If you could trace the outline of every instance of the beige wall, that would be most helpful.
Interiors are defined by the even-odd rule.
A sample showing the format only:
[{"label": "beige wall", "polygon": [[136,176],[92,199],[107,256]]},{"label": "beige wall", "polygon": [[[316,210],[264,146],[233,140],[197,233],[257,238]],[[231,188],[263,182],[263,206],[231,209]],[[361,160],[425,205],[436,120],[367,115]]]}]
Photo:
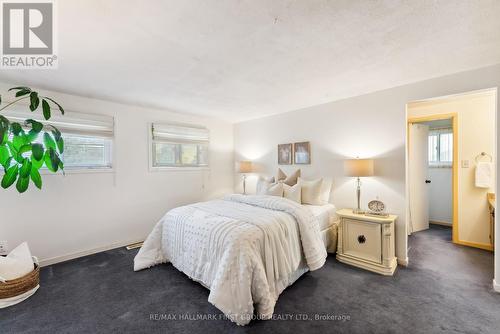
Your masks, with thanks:
[{"label": "beige wall", "polygon": [[[458,166],[459,170],[458,179],[458,240],[483,245],[490,245],[489,235],[490,231],[489,215],[486,197],[487,192],[495,192],[494,188],[490,189],[478,188],[474,186],[475,174],[475,157],[483,151],[495,157],[495,127],[496,90],[487,91],[412,103],[408,104],[408,118],[432,115],[454,113],[458,113]],[[468,160],[470,167],[464,169],[461,165],[462,160]]]}]

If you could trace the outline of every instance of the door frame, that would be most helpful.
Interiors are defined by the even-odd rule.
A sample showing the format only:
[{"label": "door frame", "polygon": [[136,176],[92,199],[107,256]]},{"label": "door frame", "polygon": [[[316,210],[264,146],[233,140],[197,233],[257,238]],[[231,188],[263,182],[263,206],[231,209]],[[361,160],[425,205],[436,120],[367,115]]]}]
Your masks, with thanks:
[{"label": "door frame", "polygon": [[[458,135],[459,131],[458,126],[458,113],[448,113],[446,114],[438,114],[419,117],[407,117],[407,135],[406,148],[408,156],[408,161],[410,158],[409,146],[410,139],[409,135],[410,131],[410,125],[414,123],[419,123],[439,120],[450,119],[452,120],[453,140],[453,151],[452,174],[452,243],[459,244],[483,248],[476,245],[472,245],[469,243],[460,241],[458,233],[458,159]],[[409,199],[407,195],[407,206],[409,209]],[[407,164],[407,175],[409,168],[409,164]]]}]

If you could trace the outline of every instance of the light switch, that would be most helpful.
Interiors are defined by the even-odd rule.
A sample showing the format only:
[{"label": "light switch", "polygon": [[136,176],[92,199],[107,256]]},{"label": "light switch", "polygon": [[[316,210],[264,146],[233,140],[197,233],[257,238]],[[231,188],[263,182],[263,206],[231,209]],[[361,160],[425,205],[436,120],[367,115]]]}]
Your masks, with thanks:
[{"label": "light switch", "polygon": [[469,168],[469,160],[462,160],[461,163],[462,168]]}]

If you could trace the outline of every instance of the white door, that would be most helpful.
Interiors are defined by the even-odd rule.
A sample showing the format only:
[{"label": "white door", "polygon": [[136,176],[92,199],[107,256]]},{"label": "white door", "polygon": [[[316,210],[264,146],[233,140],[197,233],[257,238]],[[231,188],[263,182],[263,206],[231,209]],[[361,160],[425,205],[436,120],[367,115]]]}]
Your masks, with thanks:
[{"label": "white door", "polygon": [[424,230],[429,228],[429,207],[428,184],[430,182],[428,178],[428,142],[429,126],[423,124],[411,123],[409,129],[409,192],[410,214],[410,224],[409,229],[410,233]]}]

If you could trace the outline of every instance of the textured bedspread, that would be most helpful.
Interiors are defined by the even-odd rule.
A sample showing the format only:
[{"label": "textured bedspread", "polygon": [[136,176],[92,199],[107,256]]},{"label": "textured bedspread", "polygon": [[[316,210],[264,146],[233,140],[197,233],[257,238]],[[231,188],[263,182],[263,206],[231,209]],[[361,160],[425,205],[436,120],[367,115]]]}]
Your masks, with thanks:
[{"label": "textured bedspread", "polygon": [[309,210],[296,203],[283,198],[268,196],[255,196],[229,195],[223,199],[183,206],[169,211],[154,228],[134,260],[134,270],[141,270],[157,264],[170,261],[175,267],[210,289],[209,302],[216,306],[233,321],[240,325],[245,325],[251,320],[255,310],[258,316],[265,319],[272,316],[277,298],[282,291],[308,270],[316,270],[324,264],[327,254],[320,236],[318,222]]}]

